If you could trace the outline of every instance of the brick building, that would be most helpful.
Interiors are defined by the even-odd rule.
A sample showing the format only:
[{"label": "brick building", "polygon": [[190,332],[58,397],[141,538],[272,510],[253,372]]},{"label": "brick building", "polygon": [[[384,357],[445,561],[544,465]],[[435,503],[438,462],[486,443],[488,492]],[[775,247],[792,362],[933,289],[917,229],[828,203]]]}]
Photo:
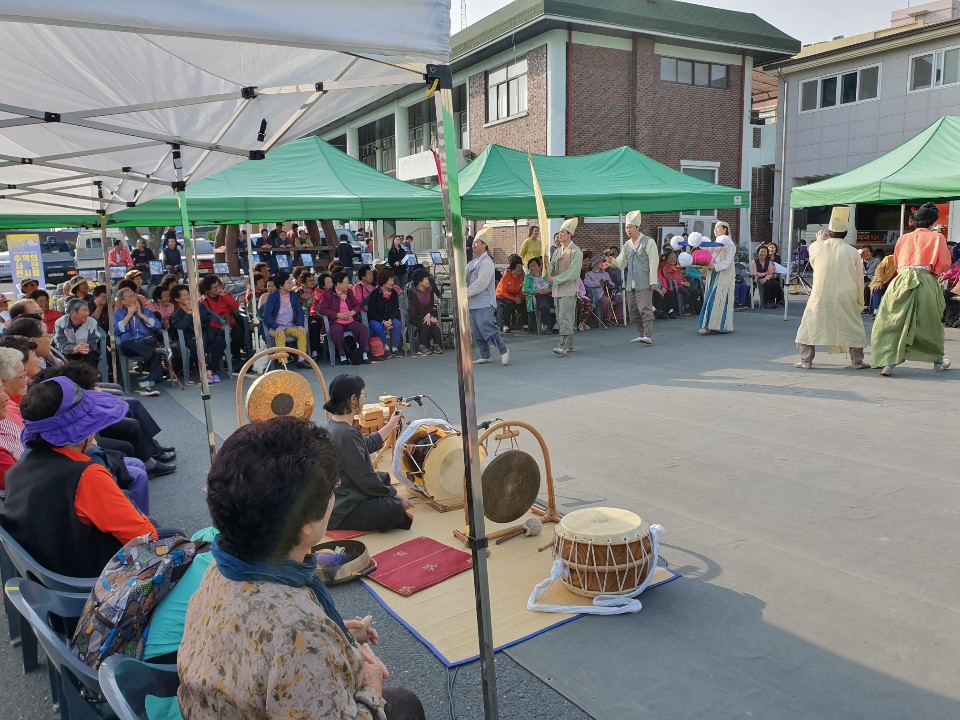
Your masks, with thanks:
[{"label": "brick building", "polygon": [[[588,154],[628,145],[666,165],[702,179],[733,187],[750,187],[753,181],[751,118],[754,66],[794,54],[800,43],[754,15],[672,1],[587,0],[575,4],[553,0],[517,0],[451,37],[458,147],[464,164],[491,143],[549,155]],[[389,94],[319,133],[352,155],[401,179],[426,184],[436,182],[429,147],[437,129],[433,104],[424,101],[421,87]],[[718,216],[730,223],[733,235],[744,239],[747,211],[690,210],[686,212],[645,216],[645,231],[655,237],[660,226],[708,230]],[[578,245],[593,251],[620,242],[616,218],[588,218],[577,233]],[[514,249],[515,224],[497,222],[494,256],[500,262]],[[435,245],[439,227],[413,229],[418,250]],[[521,242],[527,234],[527,221],[521,220],[516,231]],[[479,223],[497,219],[471,218]]]}]

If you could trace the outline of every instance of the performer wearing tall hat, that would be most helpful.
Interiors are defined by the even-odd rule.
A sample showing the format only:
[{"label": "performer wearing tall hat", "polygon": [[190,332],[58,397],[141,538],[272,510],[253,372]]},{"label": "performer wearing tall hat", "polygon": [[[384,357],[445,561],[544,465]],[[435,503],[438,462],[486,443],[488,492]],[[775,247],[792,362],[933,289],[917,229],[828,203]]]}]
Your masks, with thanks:
[{"label": "performer wearing tall hat", "polygon": [[473,339],[480,352],[480,357],[475,364],[488,364],[493,362],[488,345],[494,344],[500,353],[502,366],[508,366],[510,353],[500,334],[499,328],[495,320],[496,298],[495,292],[496,286],[494,263],[489,252],[489,241],[492,237],[492,228],[486,227],[477,233],[472,242],[473,259],[467,264],[466,270],[467,290],[469,314]]},{"label": "performer wearing tall hat", "polygon": [[611,260],[609,264],[626,271],[628,313],[634,320],[640,335],[629,342],[634,343],[652,344],[654,318],[653,295],[659,284],[657,273],[659,262],[659,255],[656,242],[648,236],[642,234],[640,225],[642,216],[640,211],[632,211],[626,215],[625,231],[629,239],[624,245],[618,257]]},{"label": "performer wearing tall hat", "polygon": [[926,203],[913,213],[911,223],[915,230],[899,238],[894,249],[894,258],[897,274],[886,290],[880,305],[872,333],[872,359],[874,368],[882,368],[881,376],[891,376],[895,366],[909,360],[932,362],[934,371],[943,371],[950,367],[950,361],[944,358],[944,330],[941,320],[945,307],[945,300],[936,278],[951,266],[950,252],[944,236],[930,228],[938,221],[939,211],[934,203]]},{"label": "performer wearing tall hat", "polygon": [[578,286],[583,258],[582,250],[573,243],[573,235],[579,223],[575,217],[564,221],[558,234],[559,245],[553,250],[550,260],[550,274],[553,284],[553,294],[560,336],[560,343],[552,352],[563,357],[574,350],[574,333],[576,321],[576,307]]},{"label": "performer wearing tall hat", "polygon": [[863,360],[866,337],[861,316],[863,305],[863,265],[858,251],[845,240],[849,224],[849,207],[842,206],[833,208],[828,231],[819,230],[816,241],[809,249],[809,262],[814,271],[812,292],[805,308],[796,338],[796,342],[800,351],[800,361],[795,364],[796,368],[811,369],[817,345],[827,345],[830,353],[850,353],[851,368],[862,369],[869,367]]},{"label": "performer wearing tall hat", "polygon": [[713,253],[713,259],[705,271],[705,284],[704,299],[699,318],[699,334],[704,335],[715,333],[728,333],[733,331],[733,321],[735,302],[736,273],[735,268],[736,244],[729,235],[730,229],[728,223],[719,220],[714,227],[715,242],[719,243],[721,247]]}]

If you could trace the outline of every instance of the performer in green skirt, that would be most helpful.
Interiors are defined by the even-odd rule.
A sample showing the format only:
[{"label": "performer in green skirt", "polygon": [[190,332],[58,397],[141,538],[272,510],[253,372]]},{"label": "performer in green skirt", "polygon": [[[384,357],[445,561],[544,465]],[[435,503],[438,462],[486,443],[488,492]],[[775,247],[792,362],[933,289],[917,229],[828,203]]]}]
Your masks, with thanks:
[{"label": "performer in green skirt", "polygon": [[936,277],[950,267],[950,253],[944,237],[929,228],[938,220],[939,212],[934,203],[926,203],[913,214],[910,224],[917,229],[899,238],[894,251],[894,257],[897,273],[883,297],[872,332],[872,363],[874,368],[882,368],[881,375],[890,377],[895,366],[909,360],[932,362],[934,371],[942,371],[950,367],[950,361],[944,358],[944,330],[941,319],[946,304]]}]

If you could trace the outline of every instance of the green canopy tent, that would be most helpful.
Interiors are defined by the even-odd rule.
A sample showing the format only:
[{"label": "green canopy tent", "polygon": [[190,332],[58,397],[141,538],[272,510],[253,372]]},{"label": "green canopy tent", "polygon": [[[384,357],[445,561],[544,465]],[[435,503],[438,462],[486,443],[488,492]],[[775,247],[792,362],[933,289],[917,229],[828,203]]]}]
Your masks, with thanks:
[{"label": "green canopy tent", "polygon": [[[904,229],[906,203],[919,200],[942,201],[960,199],[960,116],[944,116],[918,135],[891,151],[860,167],[843,174],[815,183],[794,188],[790,195],[790,209],[834,205],[865,204],[901,204],[901,233]],[[794,218],[791,212],[788,237],[787,258],[788,279],[790,277],[794,236]],[[785,320],[789,307],[789,294],[785,298]]]},{"label": "green canopy tent", "polygon": [[[724,187],[700,180],[663,165],[627,146],[596,154],[575,156],[555,156],[533,155],[534,164],[548,214],[552,217],[569,216],[598,217],[623,214],[635,210],[647,212],[666,212],[703,209],[739,209],[750,206],[750,191]],[[459,174],[464,216],[475,219],[515,219],[536,217],[537,213],[529,160],[526,152],[490,145]]]},{"label": "green canopy tent", "polygon": [[[190,184],[187,191],[191,221],[196,224],[240,224],[273,222],[293,217],[320,218],[441,220],[444,216],[441,194],[433,190],[415,186],[392,178],[349,156],[317,137],[308,137],[276,148],[262,160],[247,160],[206,179]],[[180,220],[177,198],[171,196],[157,198],[141,205],[112,214],[109,219],[111,225],[124,227],[178,225]]]}]

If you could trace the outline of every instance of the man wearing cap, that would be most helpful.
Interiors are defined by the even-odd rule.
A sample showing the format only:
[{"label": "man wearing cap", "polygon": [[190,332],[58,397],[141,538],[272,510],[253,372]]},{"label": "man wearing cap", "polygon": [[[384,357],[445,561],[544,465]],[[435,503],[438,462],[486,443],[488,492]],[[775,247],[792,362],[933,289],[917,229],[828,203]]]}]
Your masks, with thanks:
[{"label": "man wearing cap", "polygon": [[20,298],[26,298],[39,287],[39,281],[34,278],[28,277],[20,280],[19,286]]},{"label": "man wearing cap", "polygon": [[87,296],[89,292],[89,281],[84,277],[79,275],[72,278],[65,286],[64,290],[66,295],[70,295],[85,300],[90,300]]},{"label": "man wearing cap", "polygon": [[116,239],[113,244],[113,248],[108,255],[108,262],[111,267],[118,267],[123,266],[129,268],[133,268],[134,264],[132,257],[130,253],[125,246],[124,240]]},{"label": "man wearing cap", "polygon": [[496,304],[494,263],[489,253],[488,242],[492,235],[492,228],[486,227],[477,233],[472,243],[473,259],[468,264],[466,270],[468,304],[471,328],[474,340],[480,350],[480,357],[475,364],[492,364],[489,347],[490,342],[495,344],[501,355],[501,363],[504,367],[509,364],[509,351],[494,320]]},{"label": "man wearing cap", "polygon": [[817,345],[827,345],[830,353],[849,353],[851,369],[862,369],[870,367],[863,362],[866,337],[861,316],[863,305],[863,263],[858,251],[845,240],[849,223],[849,207],[841,206],[833,209],[828,232],[819,230],[816,241],[809,249],[809,262],[814,272],[811,294],[805,308],[796,338],[796,342],[800,351],[800,360],[793,367],[804,369],[811,369]]},{"label": "man wearing cap", "polygon": [[642,218],[641,211],[633,211],[627,214],[625,228],[628,239],[618,256],[611,260],[609,264],[625,271],[628,313],[634,320],[640,335],[629,342],[651,345],[654,320],[653,295],[659,284],[657,273],[659,265],[659,255],[656,242],[648,236],[642,234],[640,225]]},{"label": "man wearing cap", "polygon": [[892,375],[895,366],[909,360],[932,362],[934,371],[941,372],[952,365],[944,356],[944,328],[941,320],[945,307],[945,299],[936,278],[951,266],[951,257],[945,238],[930,228],[937,222],[940,212],[934,203],[926,203],[913,213],[911,223],[915,230],[898,239],[893,253],[897,274],[884,293],[872,332],[872,363],[874,368],[882,368],[881,375],[887,377]]},{"label": "man wearing cap", "polygon": [[560,343],[553,351],[556,355],[563,356],[575,351],[574,342],[574,332],[576,321],[576,308],[577,294],[583,260],[583,252],[573,242],[573,235],[579,225],[576,217],[564,221],[557,235],[559,245],[554,248],[550,260],[550,275],[553,283],[552,290],[560,336]]},{"label": "man wearing cap", "polygon": [[94,434],[124,417],[128,409],[124,402],[106,393],[83,391],[67,378],[57,377],[32,386],[22,400],[20,408],[24,426],[22,440],[29,450],[7,473],[4,527],[38,563],[50,571],[74,577],[97,577],[108,561],[124,544],[141,535],[157,536],[155,527],[121,491],[110,472],[87,454],[94,443]]}]

